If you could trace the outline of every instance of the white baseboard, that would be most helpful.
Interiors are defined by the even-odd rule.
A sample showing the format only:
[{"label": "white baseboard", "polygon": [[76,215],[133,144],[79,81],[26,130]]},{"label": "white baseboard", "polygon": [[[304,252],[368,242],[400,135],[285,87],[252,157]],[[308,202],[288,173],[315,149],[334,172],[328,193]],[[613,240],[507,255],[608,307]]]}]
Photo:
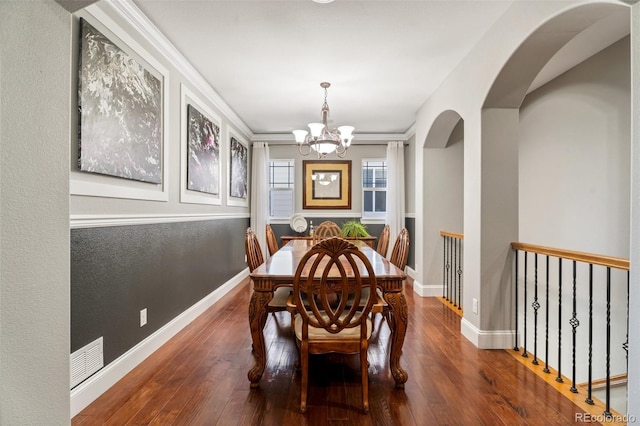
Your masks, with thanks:
[{"label": "white baseboard", "polygon": [[425,285],[421,283],[414,279],[414,286],[413,288],[414,292],[422,297],[436,297],[442,295],[442,285]]},{"label": "white baseboard", "polygon": [[408,266],[406,266],[405,269],[406,274],[410,277],[415,280],[416,272],[415,270]]},{"label": "white baseboard", "polygon": [[479,329],[464,318],[461,320],[461,334],[480,349],[508,349],[513,347],[515,335],[514,330],[496,330],[484,331]]},{"label": "white baseboard", "polygon": [[70,391],[71,418],[72,418],[117,382],[180,331],[229,292],[249,275],[248,267],[235,276],[148,337]]}]

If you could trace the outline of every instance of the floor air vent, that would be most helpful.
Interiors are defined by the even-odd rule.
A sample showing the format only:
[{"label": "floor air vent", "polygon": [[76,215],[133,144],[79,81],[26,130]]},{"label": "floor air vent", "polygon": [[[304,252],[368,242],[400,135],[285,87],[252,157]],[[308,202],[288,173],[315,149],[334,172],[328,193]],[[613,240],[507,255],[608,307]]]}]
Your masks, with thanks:
[{"label": "floor air vent", "polygon": [[101,337],[70,355],[70,367],[71,379],[70,388],[73,388],[98,370],[103,367],[104,363],[103,356],[103,338]]}]

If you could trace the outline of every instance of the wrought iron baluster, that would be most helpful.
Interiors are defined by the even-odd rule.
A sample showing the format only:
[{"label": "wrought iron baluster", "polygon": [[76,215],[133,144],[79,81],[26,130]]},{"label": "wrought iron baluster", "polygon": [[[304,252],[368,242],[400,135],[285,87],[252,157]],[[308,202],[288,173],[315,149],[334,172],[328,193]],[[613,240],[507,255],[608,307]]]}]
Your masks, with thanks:
[{"label": "wrought iron baluster", "polygon": [[546,284],[545,307],[545,366],[542,372],[550,373],[548,361],[549,359],[549,254],[546,257]]},{"label": "wrought iron baluster", "polygon": [[514,277],[515,291],[515,327],[514,340],[514,344],[513,351],[519,351],[518,340],[519,319],[518,310],[519,301],[518,298],[518,264],[519,252],[517,249],[515,252],[515,273]]},{"label": "wrought iron baluster", "polygon": [[442,296],[444,300],[446,293],[446,244],[447,238],[444,234],[443,237],[443,281]]},{"label": "wrought iron baluster", "polygon": [[578,392],[576,385],[576,336],[577,328],[579,325],[579,321],[577,317],[577,296],[576,292],[577,288],[577,279],[576,266],[577,262],[575,260],[572,262],[573,266],[573,270],[572,305],[573,309],[572,312],[572,316],[569,322],[572,327],[572,385],[570,389],[571,392],[576,393]]},{"label": "wrought iron baluster", "polygon": [[463,252],[462,239],[458,239],[459,249],[459,266],[457,271],[458,277],[458,310],[462,309],[461,288],[462,290],[462,266]]},{"label": "wrought iron baluster", "polygon": [[606,299],[606,386],[605,390],[606,392],[605,397],[606,401],[604,414],[607,418],[611,418],[612,414],[610,410],[610,356],[611,352],[610,348],[611,344],[611,268],[607,267]]},{"label": "wrought iron baluster", "polygon": [[627,299],[626,332],[626,339],[622,346],[625,351],[626,355],[627,369],[628,372],[628,362],[629,330],[629,300],[630,282],[630,278],[629,271],[627,271]]},{"label": "wrought iron baluster", "polygon": [[532,304],[534,311],[534,356],[532,362],[533,365],[538,365],[537,352],[537,340],[538,318],[538,310],[540,306],[538,299],[538,253],[534,253],[534,301]]},{"label": "wrought iron baluster", "polygon": [[588,358],[588,394],[585,400],[586,404],[594,405],[594,402],[592,398],[592,353],[593,331],[593,264],[589,264],[589,317]]},{"label": "wrought iron baluster", "polygon": [[452,295],[453,304],[456,308],[458,303],[457,296],[457,277],[455,271],[457,268],[457,239],[452,237],[453,247],[453,257],[452,268],[451,273],[452,271],[453,287],[453,297]]},{"label": "wrought iron baluster", "polygon": [[447,267],[447,301],[451,302],[451,256],[452,252],[451,241],[451,237],[447,237],[448,241],[448,246]]},{"label": "wrought iron baluster", "polygon": [[528,357],[527,348],[527,314],[526,310],[527,304],[527,272],[528,254],[525,250],[524,255],[524,277],[523,282],[524,280],[523,299],[523,316],[524,320],[523,335],[523,351],[522,356],[526,358]]},{"label": "wrought iron baluster", "polygon": [[561,350],[562,320],[562,262],[562,258],[558,258],[559,262],[559,279],[558,302],[558,366],[557,373],[556,382],[562,383],[564,382],[561,373]]}]

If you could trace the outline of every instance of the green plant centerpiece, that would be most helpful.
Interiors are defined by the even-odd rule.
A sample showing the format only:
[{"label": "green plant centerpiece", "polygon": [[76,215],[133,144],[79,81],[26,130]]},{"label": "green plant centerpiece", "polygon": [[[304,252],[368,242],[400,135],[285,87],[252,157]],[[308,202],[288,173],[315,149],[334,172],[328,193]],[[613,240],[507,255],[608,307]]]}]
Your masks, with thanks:
[{"label": "green plant centerpiece", "polygon": [[367,231],[366,226],[357,220],[350,220],[343,223],[341,229],[344,237],[355,238],[369,237],[371,235]]}]

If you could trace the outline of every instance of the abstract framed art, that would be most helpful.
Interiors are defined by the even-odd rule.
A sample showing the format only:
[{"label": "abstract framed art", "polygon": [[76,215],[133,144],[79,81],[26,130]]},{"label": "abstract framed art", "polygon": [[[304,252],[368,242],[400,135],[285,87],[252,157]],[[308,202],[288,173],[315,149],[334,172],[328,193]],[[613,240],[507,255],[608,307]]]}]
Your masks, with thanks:
[{"label": "abstract framed art", "polygon": [[162,81],[85,20],[80,18],[80,44],[78,89],[79,111],[79,151],[78,164],[81,171],[106,175],[156,184],[162,184],[162,144],[163,136]]},{"label": "abstract framed art", "polygon": [[351,209],[351,160],[332,161],[316,160],[303,160],[303,209]]},{"label": "abstract framed art", "polygon": [[231,206],[248,206],[249,191],[248,178],[248,143],[234,131],[229,128],[228,136],[229,156],[229,190],[227,200],[227,204]]},{"label": "abstract framed art", "polygon": [[198,96],[183,84],[181,88],[181,183],[180,202],[188,203],[220,205],[223,186],[221,172],[223,163],[222,158],[223,151],[221,129],[221,120]]},{"label": "abstract framed art", "polygon": [[81,195],[168,201],[168,124],[165,115],[168,110],[168,70],[99,8],[90,6],[78,13],[78,123],[77,157],[70,169],[70,194]]}]

